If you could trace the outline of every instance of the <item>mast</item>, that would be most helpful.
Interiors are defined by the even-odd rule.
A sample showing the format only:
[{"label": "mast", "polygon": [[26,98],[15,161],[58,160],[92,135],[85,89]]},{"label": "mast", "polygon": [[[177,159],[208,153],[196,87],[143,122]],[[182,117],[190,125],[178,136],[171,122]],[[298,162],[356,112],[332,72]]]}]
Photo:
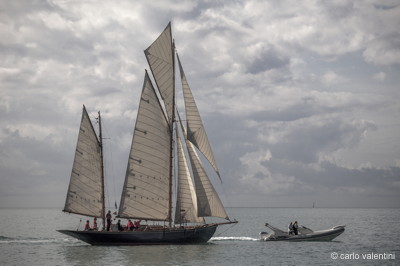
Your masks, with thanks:
[{"label": "mast", "polygon": [[172,86],[173,86],[172,107],[172,118],[170,122],[170,128],[171,132],[170,137],[170,159],[171,157],[170,163],[169,194],[169,206],[168,213],[169,225],[171,228],[172,222],[172,211],[173,183],[172,185],[173,177],[173,155],[174,151],[173,146],[174,135],[175,113],[175,55],[175,44],[173,40],[172,42],[171,48],[172,56],[172,61],[173,73],[172,77],[173,81]]},{"label": "mast", "polygon": [[102,210],[102,214],[101,212],[103,223],[103,232],[105,229],[105,223],[106,219],[105,214],[105,202],[104,175],[104,171],[103,152],[102,131],[101,122],[101,118],[100,111],[98,112],[99,132],[99,137],[101,164],[101,190]]}]

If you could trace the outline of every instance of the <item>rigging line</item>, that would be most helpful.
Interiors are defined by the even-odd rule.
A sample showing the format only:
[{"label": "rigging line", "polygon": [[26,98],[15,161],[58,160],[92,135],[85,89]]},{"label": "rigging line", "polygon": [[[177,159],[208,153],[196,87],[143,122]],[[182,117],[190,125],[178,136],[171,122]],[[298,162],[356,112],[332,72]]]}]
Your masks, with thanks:
[{"label": "rigging line", "polygon": [[[105,198],[106,198],[105,201],[107,201],[108,206],[110,206],[110,203],[109,198],[110,200],[108,188],[109,187],[108,182],[108,173],[107,175],[108,171],[108,167],[107,164],[103,162],[104,174],[105,175],[104,179],[105,185],[104,184],[105,188],[105,195],[106,193]],[[103,161],[104,159],[104,150],[105,142],[103,142]]]},{"label": "rigging line", "polygon": [[230,225],[232,226],[227,226],[226,229],[219,233],[215,236],[213,237],[217,237],[220,236],[228,230],[237,225],[237,223],[233,223],[233,224]]},{"label": "rigging line", "polygon": [[[114,163],[113,154],[113,149],[111,143],[112,145],[112,140],[110,137],[111,141],[109,143],[109,147],[108,151],[110,155],[111,173],[111,178],[113,186],[113,192],[114,198],[116,194],[115,177]],[[112,136],[109,133],[107,124],[105,127],[105,130],[108,136]],[[110,204],[109,206],[111,206]]]},{"label": "rigging line", "polygon": [[228,194],[226,191],[225,186],[223,185],[219,186],[221,187],[223,194],[224,196],[225,194],[225,198],[227,202],[227,204],[229,207],[233,207],[232,206],[231,202],[232,203]]},{"label": "rigging line", "polygon": [[[108,146],[108,149],[104,149],[104,146],[102,151],[106,150],[107,154],[109,154],[109,160],[107,160],[108,163],[104,165],[106,176],[105,180],[106,184],[106,190],[108,207],[111,208],[111,206],[115,206],[110,204],[110,200],[109,183],[111,175],[111,179],[113,194],[112,194],[115,198],[116,192],[115,194],[116,189],[115,182],[115,177],[114,164],[112,147],[111,143],[112,139],[112,138],[109,137],[110,135],[108,128],[108,125],[102,121],[103,131],[105,131],[107,138],[103,137],[103,141],[105,139],[110,139],[111,141],[107,142]],[[109,163],[111,166],[110,165],[111,169],[109,172]],[[103,142],[103,145],[105,145],[105,142]]]},{"label": "rigging line", "polygon": [[[108,175],[106,174],[108,170],[108,169],[105,162],[104,164],[105,157],[104,155],[104,151],[107,149],[104,149],[105,144],[101,139],[100,142],[102,142],[103,148],[102,146],[103,154],[103,166],[104,180],[103,180],[105,188],[103,189],[105,189],[104,194],[105,192],[104,199],[104,207],[106,203],[107,200],[109,206],[109,199],[108,194],[109,196],[108,189],[108,182],[107,177]],[[95,117],[96,124],[97,123],[99,123],[99,121],[98,117]],[[104,120],[103,122],[103,130],[105,129]],[[105,139],[103,136],[102,139]],[[99,135],[100,137],[100,133],[99,131]],[[106,196],[107,194],[107,198]]]},{"label": "rigging line", "polygon": [[[175,212],[177,212],[177,203],[179,199],[177,198],[181,196],[179,195],[178,194],[178,182],[179,184],[178,175],[179,170],[178,167],[179,167],[178,164],[178,148],[174,149],[174,154],[172,159],[173,161],[173,179],[174,189],[173,193],[176,195],[175,200],[175,204],[173,201],[172,205],[175,206]],[[174,145],[177,145],[178,141],[176,139]],[[175,131],[179,129],[175,128]],[[177,215],[175,213],[174,217]],[[172,219],[174,220],[176,219]]]},{"label": "rigging line", "polygon": [[82,220],[82,218],[80,218],[79,223],[76,230],[78,231],[80,227]]}]

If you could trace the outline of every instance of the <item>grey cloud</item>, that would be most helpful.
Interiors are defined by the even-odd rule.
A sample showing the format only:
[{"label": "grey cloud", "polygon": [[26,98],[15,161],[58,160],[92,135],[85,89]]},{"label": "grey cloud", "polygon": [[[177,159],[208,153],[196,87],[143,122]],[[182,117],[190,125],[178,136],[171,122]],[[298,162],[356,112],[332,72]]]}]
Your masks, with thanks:
[{"label": "grey cloud", "polygon": [[[107,182],[114,190],[111,196],[118,199],[123,180],[144,70],[147,66],[143,51],[171,19],[177,46],[223,176],[225,196],[234,195],[231,205],[259,204],[266,197],[276,205],[289,204],[286,199],[307,203],[315,195],[329,192],[330,206],[341,205],[347,200],[370,205],[390,206],[399,200],[395,193],[399,174],[396,132],[400,130],[398,124],[398,72],[398,6],[383,5],[379,2],[304,2],[295,4],[291,1],[181,1],[139,3],[133,2],[102,2],[92,6],[87,2],[15,1],[2,1],[0,19],[3,29],[0,35],[0,129],[0,197],[2,206],[23,206],[17,198],[31,199],[33,206],[45,205],[50,197],[56,206],[63,202],[72,163],[82,105],[86,105],[92,117],[101,109],[107,138],[106,150]],[[353,155],[359,160],[349,159],[345,166],[336,161],[338,154]],[[275,181],[278,185],[264,193],[256,188],[257,184],[271,185]],[[386,73],[378,85],[370,78],[377,73]],[[326,86],[320,81],[328,73],[334,80]]]},{"label": "grey cloud", "polygon": [[[351,169],[339,166],[326,161],[325,161],[320,164],[320,168],[316,169],[311,165],[285,161],[286,160],[274,159],[270,159],[272,160],[263,162],[264,165],[276,173],[283,173],[292,176],[296,176],[299,180],[308,184],[313,187],[314,190],[318,190],[321,187],[325,187],[331,190],[334,190],[345,186],[351,188],[361,188],[365,189],[361,193],[372,195],[380,194],[385,190],[393,196],[400,197],[397,192],[398,188],[396,184],[400,181],[400,167],[393,167],[381,169],[369,168]],[[378,179],[377,176],[383,177]]]},{"label": "grey cloud", "polygon": [[377,9],[381,9],[386,10],[393,9],[399,6],[400,5],[392,4],[393,5],[388,4],[384,5],[386,4],[373,4],[373,6]]},{"label": "grey cloud", "polygon": [[[371,130],[375,129],[375,125],[365,122],[342,121],[341,119],[328,117],[321,117],[319,122],[311,120],[292,126],[288,125],[290,133],[285,134],[283,141],[275,144],[271,144],[270,147],[273,156],[279,158],[286,158],[289,160],[298,161],[308,163],[318,162],[319,156],[321,154],[330,153],[342,148],[347,149],[357,146],[362,139],[365,131]],[[283,128],[282,131],[287,131],[287,128]]]},{"label": "grey cloud", "polygon": [[272,50],[268,50],[263,52],[248,66],[248,72],[252,74],[257,74],[261,72],[267,71],[271,69],[280,68],[287,66],[289,62],[289,58],[284,58],[281,56],[279,56],[277,52]]}]

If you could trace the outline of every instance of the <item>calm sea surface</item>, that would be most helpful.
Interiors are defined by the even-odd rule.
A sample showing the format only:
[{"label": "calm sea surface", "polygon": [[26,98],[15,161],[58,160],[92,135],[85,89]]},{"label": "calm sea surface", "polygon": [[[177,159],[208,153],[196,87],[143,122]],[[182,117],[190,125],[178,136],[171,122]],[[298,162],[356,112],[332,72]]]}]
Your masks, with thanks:
[{"label": "calm sea surface", "polygon": [[[0,265],[167,265],[344,265],[400,265],[400,209],[372,209],[298,208],[226,208],[229,216],[238,220],[238,225],[220,226],[215,235],[206,245],[127,246],[105,247],[88,245],[82,242],[56,232],[56,229],[76,229],[79,224],[79,216],[65,214],[56,209],[0,209]],[[291,220],[296,220],[301,224],[315,230],[331,228],[335,225],[346,224],[346,231],[333,242],[259,242],[259,231],[269,231],[264,227],[265,221],[284,230]]]}]

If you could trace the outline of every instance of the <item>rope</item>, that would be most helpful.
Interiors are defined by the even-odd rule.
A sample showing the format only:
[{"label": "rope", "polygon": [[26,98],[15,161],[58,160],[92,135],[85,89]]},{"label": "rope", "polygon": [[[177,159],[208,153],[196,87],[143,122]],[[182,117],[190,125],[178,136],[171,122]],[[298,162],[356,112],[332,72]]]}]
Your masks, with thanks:
[{"label": "rope", "polygon": [[78,226],[76,230],[78,231],[79,230],[82,219],[80,218]]},{"label": "rope", "polygon": [[229,228],[227,228],[223,231],[217,234],[216,237],[220,236],[221,234],[226,232],[226,231],[230,229],[236,225],[238,224],[236,223],[232,223],[234,224],[230,224],[232,225],[227,227]]},{"label": "rope", "polygon": [[104,146],[108,145],[108,149],[104,149],[108,155],[109,159],[106,159],[107,156],[104,156],[104,161],[107,163],[104,163],[105,179],[105,190],[107,205],[109,208],[113,208],[110,206],[112,206],[110,202],[111,199],[110,194],[110,190],[109,181],[111,181],[112,185],[112,189],[114,199],[116,194],[115,192],[116,190],[115,181],[115,175],[114,166],[112,138],[108,136],[110,136],[110,135],[107,124],[102,121],[103,127],[103,131],[106,133],[107,137],[103,137],[103,141],[105,139],[109,139],[112,141],[105,143],[107,142],[103,142]]}]

